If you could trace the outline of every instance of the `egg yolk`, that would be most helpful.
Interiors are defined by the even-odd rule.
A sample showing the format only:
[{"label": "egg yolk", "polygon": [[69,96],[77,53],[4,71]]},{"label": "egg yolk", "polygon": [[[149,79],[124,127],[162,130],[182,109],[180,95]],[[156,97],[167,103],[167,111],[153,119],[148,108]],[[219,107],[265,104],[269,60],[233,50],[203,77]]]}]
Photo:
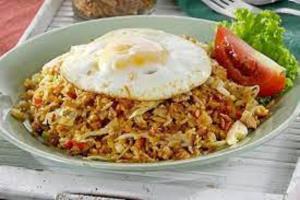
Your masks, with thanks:
[{"label": "egg yolk", "polygon": [[117,69],[122,69],[130,67],[143,67],[149,64],[158,64],[162,65],[166,63],[168,55],[168,51],[164,48],[158,43],[144,38],[121,38],[114,41],[109,42],[104,49],[100,59],[100,61],[107,63],[108,62],[114,62],[113,67]]}]

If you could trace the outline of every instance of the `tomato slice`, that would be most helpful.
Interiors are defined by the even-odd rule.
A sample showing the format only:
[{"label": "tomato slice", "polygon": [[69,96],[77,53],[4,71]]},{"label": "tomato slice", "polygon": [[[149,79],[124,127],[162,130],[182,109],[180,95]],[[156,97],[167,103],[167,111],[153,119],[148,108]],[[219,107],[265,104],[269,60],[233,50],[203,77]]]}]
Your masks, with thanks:
[{"label": "tomato slice", "polygon": [[67,149],[71,149],[76,146],[77,147],[81,150],[82,150],[86,147],[86,143],[82,142],[78,142],[74,140],[68,140],[64,143],[64,147]]},{"label": "tomato slice", "polygon": [[255,85],[259,85],[260,89],[259,96],[272,96],[277,94],[281,92],[285,87],[285,69],[279,65],[274,61],[256,50],[235,35],[229,30],[223,26],[219,26],[216,33],[214,50],[213,53],[214,58],[218,61],[218,63],[227,69],[228,77],[234,81],[242,85],[250,86]]},{"label": "tomato slice", "polygon": [[37,108],[38,107],[42,106],[43,102],[43,100],[41,98],[37,97],[33,97],[33,106],[34,104]]}]

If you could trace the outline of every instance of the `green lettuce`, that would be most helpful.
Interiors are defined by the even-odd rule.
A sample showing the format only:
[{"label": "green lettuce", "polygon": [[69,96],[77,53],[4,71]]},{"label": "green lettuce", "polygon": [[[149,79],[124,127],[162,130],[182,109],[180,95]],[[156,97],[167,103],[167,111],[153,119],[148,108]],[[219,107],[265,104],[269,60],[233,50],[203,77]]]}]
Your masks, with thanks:
[{"label": "green lettuce", "polygon": [[295,57],[289,50],[284,43],[283,39],[285,30],[281,25],[281,20],[280,16],[273,12],[268,10],[263,11],[258,14],[255,14],[250,11],[246,9],[238,9],[235,14],[236,20],[229,22],[227,21],[222,24],[229,28],[242,39],[254,48],[267,56],[271,58],[275,61],[280,65],[286,69],[286,86],[285,91],[292,87],[295,80],[298,74],[299,68],[299,64]]}]

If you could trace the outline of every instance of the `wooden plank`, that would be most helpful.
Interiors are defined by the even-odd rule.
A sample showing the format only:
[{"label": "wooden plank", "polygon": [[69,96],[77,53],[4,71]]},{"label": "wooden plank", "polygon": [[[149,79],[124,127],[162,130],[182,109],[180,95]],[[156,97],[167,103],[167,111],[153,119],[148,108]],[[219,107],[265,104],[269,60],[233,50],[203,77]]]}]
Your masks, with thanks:
[{"label": "wooden plank", "polygon": [[[179,186],[175,184],[157,184],[133,182],[121,180],[118,182],[93,176],[69,176],[71,175],[56,172],[40,171],[28,170],[23,168],[19,168],[2,166],[0,169],[0,176],[2,177],[0,180],[0,198],[11,197],[22,199],[20,198],[51,199],[64,192],[87,194],[113,196],[126,197],[130,199],[143,199],[148,200],[153,199],[158,200],[171,199],[175,200],[188,199],[194,200],[199,199],[240,200],[240,199],[249,200],[278,200],[282,199],[282,194],[277,194],[263,193],[255,191],[241,191],[224,189],[208,188],[190,188]],[[82,197],[79,199],[86,199]]]}]

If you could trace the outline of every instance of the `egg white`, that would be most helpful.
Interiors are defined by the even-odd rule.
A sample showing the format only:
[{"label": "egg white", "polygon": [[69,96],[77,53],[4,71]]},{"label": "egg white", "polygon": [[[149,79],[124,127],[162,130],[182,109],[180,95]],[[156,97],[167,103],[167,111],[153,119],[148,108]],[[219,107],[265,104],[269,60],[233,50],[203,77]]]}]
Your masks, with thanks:
[{"label": "egg white", "polygon": [[88,91],[99,93],[103,93],[111,96],[139,100],[157,100],[166,99],[171,97],[188,91],[202,84],[207,80],[211,73],[211,66],[210,59],[205,50],[193,43],[181,37],[158,30],[137,28],[135,29],[120,29],[108,33],[88,44],[76,46],[74,46],[61,58],[62,62],[60,72],[65,78],[79,88]]}]

